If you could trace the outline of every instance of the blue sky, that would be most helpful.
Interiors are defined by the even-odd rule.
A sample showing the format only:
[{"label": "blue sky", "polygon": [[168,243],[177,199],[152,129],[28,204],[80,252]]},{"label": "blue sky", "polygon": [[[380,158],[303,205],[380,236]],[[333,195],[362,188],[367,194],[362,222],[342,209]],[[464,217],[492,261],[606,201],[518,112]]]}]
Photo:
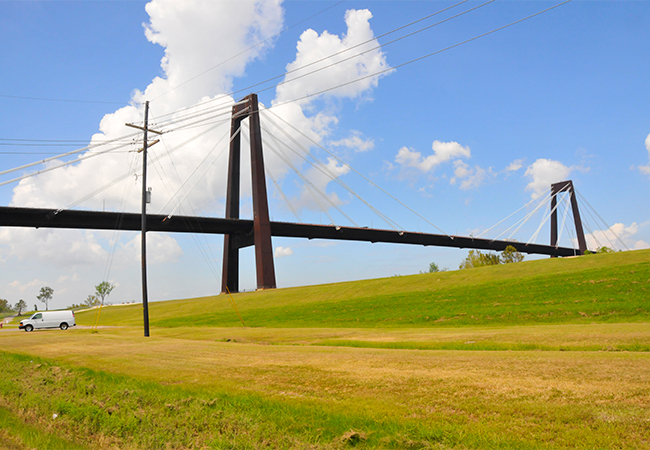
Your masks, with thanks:
[{"label": "blue sky", "polygon": [[[607,225],[581,204],[592,246],[611,245],[614,230],[625,244],[613,242],[617,248],[646,248],[650,239],[647,192],[650,181],[650,58],[650,3],[643,1],[572,1],[544,14],[406,66],[399,65],[498,28],[559,3],[546,1],[496,1],[395,43],[388,41],[483,4],[472,1],[366,45],[367,53],[353,61],[259,92],[260,101],[272,110],[312,136],[339,160],[314,145],[310,152],[360,196],[406,230],[436,232],[475,236],[526,204],[543,187],[569,177]],[[214,146],[225,134],[225,124],[165,157],[166,152],[204,130],[171,131],[177,124],[164,122],[179,111],[230,93],[387,32],[455,4],[443,1],[327,1],[216,2],[203,11],[199,2],[150,1],[67,2],[2,1],[0,9],[0,171],[131,132],[122,123],[142,120],[142,100],[150,100],[152,118],[169,134],[151,152],[162,159],[149,170],[154,199],[150,212],[173,211],[169,198],[185,198],[177,211],[223,217],[225,146]],[[31,307],[41,286],[53,286],[55,308],[80,302],[105,278],[118,285],[111,301],[139,301],[138,236],[128,233],[4,229],[0,229],[0,296],[14,302],[23,297]],[[273,239],[279,287],[418,273],[432,261],[454,270],[468,252],[461,250],[360,243]],[[81,208],[137,211],[138,197],[136,143],[105,155],[0,187],[1,205]],[[222,237],[155,235],[150,239],[149,297],[158,300],[215,294],[220,290]],[[298,176],[278,159],[275,138],[283,137],[266,112],[266,159],[271,173],[303,222],[342,224],[352,224],[334,208],[321,212]],[[389,227],[351,194],[294,155],[288,157],[358,226]],[[269,179],[270,208],[273,220],[297,221]],[[299,93],[309,94],[392,67],[396,69],[340,90],[294,102]],[[241,287],[255,288],[252,250],[242,251]],[[127,180],[77,205],[85,194],[121,174],[132,172]],[[527,242],[541,223],[539,213],[510,238]],[[418,217],[357,175],[356,170],[424,217]],[[493,238],[533,209],[531,205],[514,218],[485,234]],[[0,177],[0,183],[43,167],[39,166]],[[283,75],[275,81],[234,95],[235,99],[285,79]],[[548,224],[544,224],[535,242],[548,243]],[[197,188],[183,194],[179,187],[187,180]],[[283,127],[307,148],[310,144],[291,129]],[[245,198],[241,209],[250,216],[250,199]],[[55,146],[53,140],[70,140],[69,146]],[[264,44],[248,51],[251,45],[268,38]],[[561,245],[571,245],[566,231]]]}]

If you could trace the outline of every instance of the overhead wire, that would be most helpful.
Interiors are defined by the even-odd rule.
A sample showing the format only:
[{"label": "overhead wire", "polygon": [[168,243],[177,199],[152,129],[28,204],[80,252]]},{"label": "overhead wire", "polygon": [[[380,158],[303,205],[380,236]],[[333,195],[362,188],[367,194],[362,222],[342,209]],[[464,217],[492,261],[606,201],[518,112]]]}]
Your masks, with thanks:
[{"label": "overhead wire", "polygon": [[47,101],[54,102],[79,103],[96,104],[124,104],[124,102],[107,101],[87,100],[66,99],[48,98],[41,97],[23,96],[10,95],[4,94],[0,94],[0,97],[7,98],[19,99],[30,100]]},{"label": "overhead wire", "polygon": [[198,78],[211,71],[236,58],[265,43],[271,40],[289,30],[333,8],[345,2],[347,0],[340,0],[340,1],[288,27],[283,28],[281,31],[255,44],[233,56],[204,71],[169,90],[157,97],[150,101],[155,101],[181,87]]},{"label": "overhead wire", "polygon": [[[249,90],[253,88],[290,74],[294,73],[364,45],[430,18],[465,3],[470,0],[463,0],[455,4],[435,12],[417,20],[367,40],[355,45],[306,64],[302,66],[272,77],[262,81],[214,98],[197,105],[181,109],[181,111],[205,105],[211,102],[226,99],[238,93]],[[342,63],[366,53],[388,45],[411,36],[458,17],[495,1],[491,0],[487,2],[444,20],[415,31],[409,34],[357,54],[343,60],[340,60],[313,71],[259,90],[256,92],[262,92],[271,89],[280,85],[292,82],[303,77]],[[174,112],[165,115],[170,115]]]},{"label": "overhead wire", "polygon": [[[0,171],[0,176],[17,171],[23,170],[35,166],[76,154],[105,145],[112,144],[124,139],[136,137],[137,133],[133,133],[128,135],[123,136],[96,144],[91,144],[82,148],[67,152],[48,158],[2,171]],[[97,154],[102,154],[110,151],[119,149],[131,144],[131,140],[129,142],[103,152]]]}]

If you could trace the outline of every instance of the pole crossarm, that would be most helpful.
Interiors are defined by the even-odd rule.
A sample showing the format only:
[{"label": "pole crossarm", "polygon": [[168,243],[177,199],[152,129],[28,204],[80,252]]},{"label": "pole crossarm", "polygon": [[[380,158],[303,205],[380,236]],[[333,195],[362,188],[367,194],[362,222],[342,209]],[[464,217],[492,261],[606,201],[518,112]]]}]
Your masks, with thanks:
[{"label": "pole crossarm", "polygon": [[[358,241],[376,243],[388,243],[503,251],[509,244],[522,253],[565,257],[580,254],[576,249],[551,245],[531,244],[507,240],[495,240],[458,236],[366,228],[311,224],[305,224],[271,221],[270,226],[272,236],[278,237]],[[0,207],[0,226],[13,227],[87,229],[141,231],[141,214],[74,210],[62,210],[58,212],[52,209]],[[174,216],[169,220],[166,215],[147,214],[147,232],[195,233],[232,235],[239,249],[253,244],[254,220],[187,216]]]}]

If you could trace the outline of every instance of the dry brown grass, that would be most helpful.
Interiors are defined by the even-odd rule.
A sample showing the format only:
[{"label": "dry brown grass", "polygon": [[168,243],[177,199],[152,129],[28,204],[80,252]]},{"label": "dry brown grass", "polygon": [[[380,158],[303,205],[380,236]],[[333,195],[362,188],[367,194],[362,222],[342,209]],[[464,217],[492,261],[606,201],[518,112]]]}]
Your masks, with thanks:
[{"label": "dry brown grass", "polygon": [[[57,332],[5,333],[0,340],[0,349],[11,352],[38,355],[74,365],[192,389],[226,389],[232,392],[252,392],[276,398],[292,398],[315,403],[339,405],[344,409],[369,410],[378,415],[389,414],[397,418],[427,419],[441,413],[476,414],[495,405],[502,409],[508,401],[541,406],[584,405],[599,410],[603,420],[616,420],[616,410],[625,405],[627,420],[649,421],[649,411],[630,419],[629,408],[643,410],[650,402],[650,356],[641,352],[552,352],[430,351],[284,345],[262,345],[254,343],[216,342],[205,338],[222,335],[226,330],[205,331],[202,341],[166,336],[164,330],[154,330],[154,338],[138,338],[140,330],[104,330],[98,334],[77,330],[67,333]],[[272,334],[272,330],[239,330],[248,339]],[[473,330],[476,336],[487,333],[509,335],[517,330]],[[637,338],[647,337],[646,328],[629,332]],[[399,339],[423,338],[405,331],[398,334]],[[334,331],[318,330],[317,339],[333,335]],[[389,331],[383,337],[376,331],[373,339],[395,339]],[[593,333],[606,336],[611,333],[601,329]],[[361,337],[369,330],[359,330],[356,338]],[[450,337],[457,338],[451,330],[444,330]],[[302,332],[293,329],[294,339]],[[180,330],[166,330],[169,335]]]}]

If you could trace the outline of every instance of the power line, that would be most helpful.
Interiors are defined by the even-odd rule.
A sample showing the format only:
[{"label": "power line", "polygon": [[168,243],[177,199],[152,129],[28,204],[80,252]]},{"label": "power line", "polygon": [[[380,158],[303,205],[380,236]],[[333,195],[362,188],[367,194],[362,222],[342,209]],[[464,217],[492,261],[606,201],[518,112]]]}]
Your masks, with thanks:
[{"label": "power line", "polygon": [[265,43],[270,40],[299,25],[345,2],[347,0],[341,0],[335,4],[324,9],[319,12],[283,29],[279,32],[259,42],[235,55],[234,55],[227,59],[191,78],[160,95],[151,101],[154,101],[185,85],[209,72],[234,59]]},{"label": "power line", "polygon": [[56,102],[75,103],[96,104],[118,104],[122,105],[126,102],[105,101],[87,100],[68,99],[54,98],[35,97],[27,96],[18,96],[14,95],[0,94],[0,97],[5,98],[9,98],[27,100],[43,101]]},{"label": "power line", "polygon": [[[177,111],[178,112],[201,106],[222,99],[233,96],[238,93],[249,90],[253,88],[290,74],[304,69],[313,65],[349,51],[406,28],[444,12],[465,3],[470,0],[463,0],[455,4],[437,11],[419,19],[372,38],[348,48],[332,54],[302,66],[245,87],[206,101],[200,104],[188,107]],[[421,29],[402,37],[389,42],[383,45],[389,45],[394,42],[413,35],[469,12],[493,2],[494,0],[490,1],[445,20]],[[312,73],[341,63],[350,59],[381,47],[381,45],[369,50],[363,52],[341,61],[336,62],[310,73]],[[258,91],[261,92],[274,88],[281,84],[288,83],[304,76],[299,77],[281,82]],[[162,117],[175,114],[174,112],[160,116]]]},{"label": "power line", "polygon": [[428,58],[476,40],[517,24],[529,19],[535,17],[572,1],[573,0],[565,0],[565,1],[528,16],[474,37],[436,51],[383,70],[329,88],[288,101],[272,105],[269,109],[279,106],[296,102],[308,98],[320,95],[326,92],[350,85],[363,80],[377,76]]},{"label": "power line", "polygon": [[[375,77],[393,71],[398,68],[403,67],[436,55],[460,46],[502,30],[547,12],[572,1],[570,0],[565,0],[565,1],[505,25],[436,51],[391,67],[376,72],[317,92],[305,95],[301,97],[272,105],[268,109],[296,102],[328,92],[370,78]],[[222,95],[197,105],[178,110],[178,112],[205,105],[211,102],[223,99],[229,96],[279,77],[287,73],[270,79],[227,94]],[[281,84],[290,82],[299,78],[294,78],[257,91],[262,92],[274,88]],[[490,3],[490,1],[455,16],[456,17]],[[322,70],[344,61],[340,61],[317,70]],[[307,67],[307,65],[300,68],[294,69],[294,71]],[[175,113],[169,113],[165,115],[166,117]],[[403,28],[409,25],[406,25],[399,28]],[[391,33],[384,33],[384,36]],[[435,15],[435,13],[428,16],[427,17]],[[456,5],[464,3],[465,2],[461,2]],[[358,56],[356,55],[348,59]],[[417,23],[417,21],[411,23]]]}]

